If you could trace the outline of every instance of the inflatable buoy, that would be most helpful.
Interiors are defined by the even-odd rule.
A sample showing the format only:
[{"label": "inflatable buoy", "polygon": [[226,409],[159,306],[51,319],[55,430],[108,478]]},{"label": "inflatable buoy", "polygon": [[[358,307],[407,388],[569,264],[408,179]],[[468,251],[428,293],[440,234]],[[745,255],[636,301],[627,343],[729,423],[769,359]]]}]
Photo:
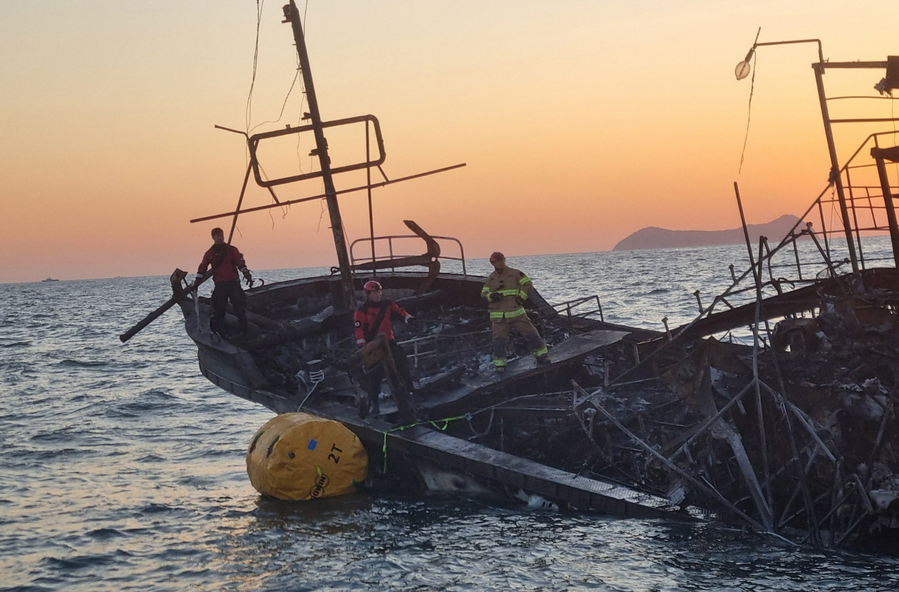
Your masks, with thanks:
[{"label": "inflatable buoy", "polygon": [[285,413],[277,416],[265,424],[255,435],[248,449],[246,460],[251,485],[260,493],[283,500],[309,500],[354,493],[367,477],[368,456],[359,439],[341,423],[302,413]]}]

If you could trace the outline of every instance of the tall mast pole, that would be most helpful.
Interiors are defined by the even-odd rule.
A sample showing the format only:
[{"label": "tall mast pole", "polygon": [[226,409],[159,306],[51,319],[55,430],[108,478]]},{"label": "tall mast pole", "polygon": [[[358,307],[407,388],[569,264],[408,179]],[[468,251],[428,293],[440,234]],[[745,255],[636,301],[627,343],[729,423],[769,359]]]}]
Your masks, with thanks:
[{"label": "tall mast pole", "polygon": [[316,145],[315,153],[319,158],[325,193],[340,272],[341,284],[340,298],[336,298],[335,309],[354,310],[356,305],[347,247],[334,184],[331,172],[327,144],[324,134],[319,110],[299,13],[294,0],[290,0],[283,8],[285,21],[291,23],[294,36],[309,109],[308,117],[312,124]]},{"label": "tall mast pole", "polygon": [[860,268],[853,235],[853,229],[842,179],[840,164],[836,149],[826,95],[823,82],[823,75],[828,64],[824,61],[819,41],[819,62],[812,64],[815,73],[817,89],[831,164],[830,179],[836,190],[848,252],[853,273],[857,273]]}]

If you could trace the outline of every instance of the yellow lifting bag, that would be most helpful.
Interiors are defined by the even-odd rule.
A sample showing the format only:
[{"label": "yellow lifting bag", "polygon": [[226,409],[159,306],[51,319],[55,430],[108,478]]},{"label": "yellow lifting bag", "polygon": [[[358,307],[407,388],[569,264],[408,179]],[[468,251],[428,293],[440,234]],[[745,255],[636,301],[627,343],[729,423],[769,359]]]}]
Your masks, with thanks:
[{"label": "yellow lifting bag", "polygon": [[302,413],[285,413],[277,416],[265,424],[255,435],[248,449],[246,460],[248,473],[252,486],[262,494],[284,500],[309,500],[342,495],[356,491],[367,478],[368,456],[359,439],[341,423]]}]

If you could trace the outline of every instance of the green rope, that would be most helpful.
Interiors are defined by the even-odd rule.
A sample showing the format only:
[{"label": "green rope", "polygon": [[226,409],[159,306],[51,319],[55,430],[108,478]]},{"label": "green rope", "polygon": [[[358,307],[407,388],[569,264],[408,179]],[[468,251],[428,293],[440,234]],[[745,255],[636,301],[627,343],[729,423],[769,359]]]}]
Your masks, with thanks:
[{"label": "green rope", "polygon": [[[429,424],[440,431],[445,431],[451,421],[466,419],[470,419],[470,414],[440,419],[421,421],[406,425],[394,427],[384,432],[383,437],[382,453],[383,457],[383,471],[386,475],[387,469],[387,438],[389,433],[402,431],[422,425]],[[437,424],[442,423],[442,426]]]},{"label": "green rope", "polygon": [[[389,433],[401,431],[425,424],[430,424],[440,431],[444,431],[447,429],[449,422],[463,419],[470,420],[473,416],[488,410],[493,410],[514,401],[543,396],[541,393],[536,395],[522,395],[481,409],[473,412],[466,413],[465,415],[457,416],[441,419],[423,421],[402,426],[398,426],[384,432],[383,437],[382,453],[384,460],[384,472],[386,475],[387,467],[387,437]],[[436,425],[442,421],[442,426]],[[564,393],[557,394],[567,394],[568,390]]]}]

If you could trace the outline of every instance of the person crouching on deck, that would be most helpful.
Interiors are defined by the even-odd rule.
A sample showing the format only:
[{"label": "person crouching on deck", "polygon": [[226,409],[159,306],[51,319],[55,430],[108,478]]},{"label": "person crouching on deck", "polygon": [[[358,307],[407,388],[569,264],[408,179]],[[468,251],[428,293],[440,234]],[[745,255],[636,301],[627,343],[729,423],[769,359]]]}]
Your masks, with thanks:
[{"label": "person crouching on deck", "polygon": [[[411,396],[414,392],[414,384],[406,355],[402,347],[396,342],[392,325],[392,318],[403,318],[406,323],[412,318],[411,314],[399,307],[395,301],[383,298],[382,285],[376,281],[369,281],[364,284],[366,300],[354,314],[354,325],[357,346],[362,347],[376,339],[379,333],[383,333],[387,341],[395,364],[406,392],[397,396]],[[384,367],[378,363],[367,377],[364,388],[369,397],[371,415],[379,414],[379,398],[381,383],[384,378]]]},{"label": "person crouching on deck", "polygon": [[228,301],[230,300],[235,315],[238,319],[241,333],[247,335],[247,322],[245,304],[245,295],[240,285],[238,270],[242,273],[248,284],[252,285],[252,276],[247,267],[243,256],[237,248],[225,242],[222,228],[214,228],[211,233],[214,243],[210,249],[206,251],[200,264],[197,273],[203,277],[211,264],[215,286],[211,298],[212,316],[210,320],[210,329],[217,334],[224,328],[224,320]]},{"label": "person crouching on deck", "polygon": [[551,364],[546,345],[527,315],[523,306],[533,288],[532,282],[523,272],[506,266],[504,255],[500,252],[494,252],[489,259],[494,268],[483,287],[480,295],[487,301],[493,333],[493,361],[496,371],[500,373],[505,372],[507,361],[507,349],[510,333],[513,328],[527,340],[528,345],[539,364]]}]

